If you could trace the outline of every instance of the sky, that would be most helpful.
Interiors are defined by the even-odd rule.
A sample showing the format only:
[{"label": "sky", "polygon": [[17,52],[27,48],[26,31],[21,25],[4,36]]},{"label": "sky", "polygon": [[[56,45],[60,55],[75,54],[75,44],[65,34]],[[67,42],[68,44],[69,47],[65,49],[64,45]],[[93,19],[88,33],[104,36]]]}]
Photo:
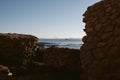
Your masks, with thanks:
[{"label": "sky", "polygon": [[82,17],[83,13],[88,9],[86,8],[101,0],[0,0],[0,33],[15,33],[30,34],[36,36],[40,38],[82,38],[85,34],[83,30],[85,24],[82,22],[83,16]]}]

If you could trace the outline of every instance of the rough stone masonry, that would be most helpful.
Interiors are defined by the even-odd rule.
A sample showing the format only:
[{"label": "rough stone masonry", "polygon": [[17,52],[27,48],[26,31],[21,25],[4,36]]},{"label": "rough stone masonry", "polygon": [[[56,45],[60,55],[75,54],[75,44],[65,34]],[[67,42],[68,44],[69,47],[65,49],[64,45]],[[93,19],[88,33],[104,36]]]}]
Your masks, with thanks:
[{"label": "rough stone masonry", "polygon": [[35,47],[38,42],[38,38],[35,37],[30,35],[18,34],[4,34],[0,33],[0,63],[1,65],[12,66],[16,66],[20,67],[20,66],[28,64],[26,63],[29,62],[30,58],[34,55],[33,48],[34,50],[34,45]]},{"label": "rough stone masonry", "polygon": [[87,11],[83,14],[84,17],[83,22],[85,22],[86,23],[84,31],[86,32],[86,36],[83,37],[83,41],[84,43],[81,48],[80,51],[80,57],[82,64],[83,71],[83,75],[81,76],[83,79],[84,80],[120,80],[120,0],[103,0],[99,2],[89,7],[88,7]]}]

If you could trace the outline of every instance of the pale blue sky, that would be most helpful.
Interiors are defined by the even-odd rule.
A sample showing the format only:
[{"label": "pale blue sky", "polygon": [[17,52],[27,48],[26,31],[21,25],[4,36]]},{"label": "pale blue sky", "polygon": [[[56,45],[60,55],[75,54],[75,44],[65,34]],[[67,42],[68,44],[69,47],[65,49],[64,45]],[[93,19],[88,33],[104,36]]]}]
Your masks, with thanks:
[{"label": "pale blue sky", "polygon": [[82,21],[82,14],[86,11],[87,7],[101,0],[0,0],[0,33],[20,33],[31,34],[41,38],[80,38],[84,36],[86,34],[83,32],[84,24]]}]

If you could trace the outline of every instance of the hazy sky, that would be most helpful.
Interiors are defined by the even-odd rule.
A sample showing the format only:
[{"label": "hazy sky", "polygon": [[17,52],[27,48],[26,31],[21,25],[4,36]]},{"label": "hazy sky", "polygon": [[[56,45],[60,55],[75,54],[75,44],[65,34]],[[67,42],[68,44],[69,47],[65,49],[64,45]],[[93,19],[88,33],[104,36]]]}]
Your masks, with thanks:
[{"label": "hazy sky", "polygon": [[83,31],[84,25],[84,24],[82,21],[82,14],[86,11],[87,7],[101,0],[0,0],[0,33],[22,33],[35,35],[35,36],[43,38],[80,38],[84,35],[85,35]]}]

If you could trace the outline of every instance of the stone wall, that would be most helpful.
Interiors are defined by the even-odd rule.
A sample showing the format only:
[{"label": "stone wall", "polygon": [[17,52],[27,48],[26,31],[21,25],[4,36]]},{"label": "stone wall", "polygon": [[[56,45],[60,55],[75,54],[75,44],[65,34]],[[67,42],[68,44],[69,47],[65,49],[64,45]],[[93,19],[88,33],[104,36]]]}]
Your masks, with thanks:
[{"label": "stone wall", "polygon": [[41,50],[43,49],[39,49],[39,54],[37,56],[41,62],[40,58],[41,59],[42,57],[43,60],[42,61],[46,64],[57,68],[61,68],[73,71],[78,71],[79,73],[80,69],[79,67],[80,65],[80,61],[79,63],[80,57],[79,58],[80,52],[80,50],[71,49],[65,48],[50,47],[50,48],[45,49]]},{"label": "stone wall", "polygon": [[30,35],[16,34],[4,34],[0,33],[0,64],[10,66],[17,66],[21,67],[19,66],[23,65],[27,63],[27,60],[28,62],[33,54],[34,56],[34,54],[33,50],[35,45],[37,44],[37,40],[39,40],[35,37]]},{"label": "stone wall", "polygon": [[87,11],[83,14],[84,17],[83,22],[85,22],[86,23],[84,31],[86,32],[86,36],[83,37],[83,41],[84,43],[80,50],[80,58],[82,63],[82,67],[84,71],[83,76],[82,74],[83,80],[120,80],[120,0],[102,0],[102,1],[95,4],[89,7],[88,7]]}]

